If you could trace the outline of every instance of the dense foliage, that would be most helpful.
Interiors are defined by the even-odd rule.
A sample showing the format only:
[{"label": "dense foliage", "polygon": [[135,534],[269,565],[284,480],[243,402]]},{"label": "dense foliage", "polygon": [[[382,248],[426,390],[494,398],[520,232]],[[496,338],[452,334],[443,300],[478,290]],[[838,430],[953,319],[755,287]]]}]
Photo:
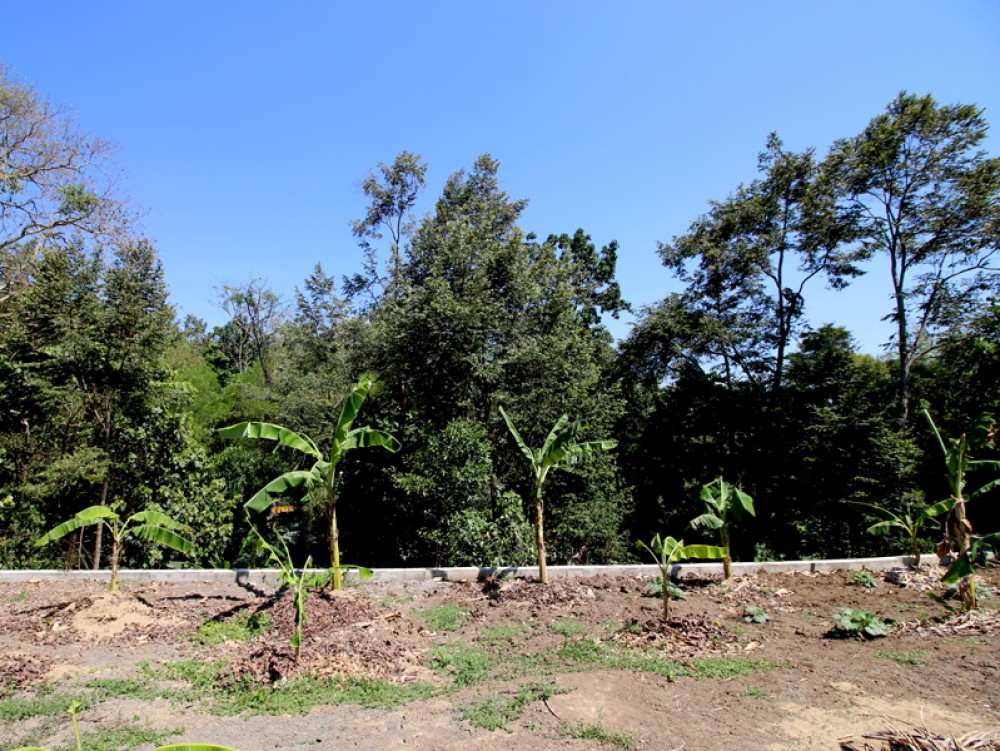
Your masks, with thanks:
[{"label": "dense foliage", "polygon": [[[617,245],[596,246],[583,229],[539,239],[519,225],[526,203],[502,191],[498,162],[486,154],[449,178],[430,213],[411,215],[425,186],[426,164],[406,151],[362,181],[371,207],[354,225],[360,271],[349,269],[340,282],[319,263],[289,301],[257,279],[223,289],[219,303],[229,320],[212,330],[196,317],[176,322],[155,248],[140,235],[125,202],[103,178],[109,153],[104,143],[81,137],[66,116],[0,68],[0,432],[0,567],[106,564],[100,524],[72,530],[61,547],[31,545],[51,526],[97,504],[124,518],[147,509],[168,514],[194,543],[190,554],[124,542],[123,565],[228,565],[250,563],[242,505],[276,476],[310,469],[287,449],[223,440],[217,429],[234,423],[279,424],[302,435],[325,436],[361,373],[379,372],[385,387],[365,403],[365,423],[399,441],[399,452],[358,452],[338,470],[351,498],[339,511],[339,545],[347,560],[368,565],[535,564],[535,484],[499,410],[501,404],[527,446],[540,446],[561,415],[574,415],[579,442],[617,438],[617,449],[572,457],[545,484],[545,550],[551,563],[639,560],[633,541],[684,530],[703,509],[698,490],[722,476],[754,499],[756,515],[742,517],[732,557],[823,557],[905,551],[866,531],[883,517],[864,513],[870,503],[901,518],[948,494],[932,432],[909,415],[929,404],[944,434],[960,436],[982,412],[997,409],[1000,368],[997,256],[1000,239],[1000,161],[978,150],[987,126],[979,109],[903,93],[858,136],[833,143],[828,155],[788,152],[773,134],[760,154],[760,177],[717,203],[658,251],[684,289],[640,310],[630,337],[616,345],[604,323],[629,308],[616,281]],[[876,255],[890,259],[886,291],[897,332],[884,359],[858,354],[849,331],[808,321],[805,298],[820,283],[839,290],[868,269]],[[296,560],[329,561],[330,499],[303,482],[278,495],[259,523],[279,527]],[[985,493],[967,508],[976,531],[1000,526],[993,496]],[[942,531],[927,523],[919,541],[926,551]],[[979,445],[976,456],[995,457],[995,448]]]}]

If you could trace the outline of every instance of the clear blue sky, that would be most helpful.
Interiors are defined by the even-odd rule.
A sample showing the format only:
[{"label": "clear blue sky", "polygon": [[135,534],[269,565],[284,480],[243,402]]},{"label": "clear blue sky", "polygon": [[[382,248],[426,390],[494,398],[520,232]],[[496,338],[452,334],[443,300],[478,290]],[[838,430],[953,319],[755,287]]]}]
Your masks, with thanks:
[{"label": "clear blue sky", "polygon": [[[365,210],[359,183],[373,166],[409,149],[430,163],[423,212],[429,208],[448,175],[487,151],[501,161],[501,184],[513,197],[530,199],[522,226],[542,236],[584,228],[598,244],[620,242],[619,276],[625,297],[640,307],[676,289],[655,253],[656,244],[683,232],[708,204],[755,177],[756,155],[773,129],[790,149],[825,148],[836,138],[854,135],[901,90],[933,94],[941,103],[977,103],[1000,129],[1000,3],[989,1],[880,0],[876,2],[655,2],[525,1],[503,2],[262,2],[258,0],[81,2],[36,0],[5,3],[0,59],[52,101],[70,106],[83,129],[117,143],[128,194],[147,211],[144,229],[160,250],[175,306],[217,324],[225,320],[215,301],[218,286],[264,276],[274,290],[289,296],[318,262],[337,276],[359,270],[360,256],[348,224]],[[875,353],[890,331],[878,320],[888,309],[888,279],[875,268],[847,293],[811,293],[806,312],[813,325],[834,321],[849,328],[866,351]],[[986,149],[1000,153],[994,134]]]}]

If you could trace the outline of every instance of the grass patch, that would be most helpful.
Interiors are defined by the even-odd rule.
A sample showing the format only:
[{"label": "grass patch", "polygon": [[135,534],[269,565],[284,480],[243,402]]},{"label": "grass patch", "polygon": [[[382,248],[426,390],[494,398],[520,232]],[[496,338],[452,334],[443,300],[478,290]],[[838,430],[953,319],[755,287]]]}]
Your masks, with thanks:
[{"label": "grass patch", "polygon": [[529,683],[519,687],[514,695],[508,698],[497,694],[492,694],[470,705],[462,710],[462,718],[471,725],[489,730],[506,729],[507,724],[521,717],[527,705],[533,702],[546,700],[557,693],[565,693],[567,689],[562,689],[551,681]]},{"label": "grass patch", "polygon": [[200,626],[197,632],[192,638],[201,644],[209,646],[216,645],[229,641],[237,642],[246,641],[257,635],[267,631],[270,627],[270,620],[265,614],[257,613],[244,613],[227,620],[217,621],[211,621]]},{"label": "grass patch", "polygon": [[464,624],[468,614],[461,610],[457,605],[449,603],[438,606],[432,606],[416,610],[415,614],[422,618],[432,631],[454,631],[458,629]]},{"label": "grass patch", "polygon": [[456,642],[436,648],[429,653],[428,665],[431,669],[447,675],[456,686],[463,687],[478,685],[490,679],[495,671],[501,664],[501,659],[483,648],[471,646],[462,642]]},{"label": "grass patch", "polygon": [[902,666],[915,666],[925,664],[924,658],[929,654],[926,650],[914,649],[907,652],[875,651],[876,656],[890,659]]},{"label": "grass patch", "polygon": [[54,717],[66,714],[67,709],[74,700],[81,701],[82,707],[92,703],[74,695],[54,692],[50,689],[39,689],[33,697],[11,696],[0,697],[0,720],[7,722],[19,722],[32,717]]},{"label": "grass patch", "polygon": [[396,684],[386,681],[355,677],[340,677],[329,679],[321,679],[310,676],[303,676],[274,687],[243,682],[218,693],[212,711],[217,714],[230,715],[245,713],[252,715],[305,715],[316,705],[325,704],[333,705],[352,703],[367,708],[391,708],[420,699],[429,698],[435,694],[435,688],[427,684]]},{"label": "grass patch", "polygon": [[[144,744],[158,744],[166,738],[184,732],[182,727],[160,732],[145,728],[133,723],[126,723],[86,733],[81,733],[81,744],[84,749],[98,749],[110,751],[128,751]],[[53,751],[76,751],[76,745],[75,740],[57,748]]]},{"label": "grass patch", "polygon": [[624,751],[629,751],[637,747],[637,740],[633,735],[619,731],[610,731],[605,728],[602,721],[594,723],[581,723],[566,725],[560,730],[560,735],[564,737],[583,740],[592,740],[607,744]]}]

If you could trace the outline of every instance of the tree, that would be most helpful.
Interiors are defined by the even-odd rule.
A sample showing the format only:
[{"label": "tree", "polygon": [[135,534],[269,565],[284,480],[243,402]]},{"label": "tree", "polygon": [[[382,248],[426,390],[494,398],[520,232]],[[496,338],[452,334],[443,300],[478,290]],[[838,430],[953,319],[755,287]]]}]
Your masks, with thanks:
[{"label": "tree", "polygon": [[[116,196],[111,159],[113,150],[107,142],[82,134],[67,112],[49,102],[32,89],[18,81],[8,67],[0,64],[0,253],[21,245],[50,244],[67,241],[81,234],[102,239],[117,237],[129,218],[123,201]],[[0,278],[0,285],[10,282]],[[5,294],[1,285],[0,298]]]},{"label": "tree", "polygon": [[[115,434],[123,415],[143,410],[155,380],[163,373],[159,361],[168,343],[173,311],[166,303],[167,293],[162,267],[151,244],[145,240],[117,245],[111,265],[105,275],[100,306],[86,338],[77,343],[73,375],[87,408],[99,430],[99,446],[107,458],[109,467],[101,486],[99,506],[107,505],[116,462],[129,449],[115,442]],[[102,525],[98,524],[94,546],[94,570],[100,568]]]},{"label": "tree", "polygon": [[367,427],[351,427],[361,407],[379,383],[373,374],[363,374],[345,399],[339,418],[335,426],[328,459],[324,459],[322,453],[311,439],[276,425],[259,422],[240,423],[219,430],[220,436],[226,439],[252,438],[276,441],[279,446],[295,449],[315,460],[310,470],[294,470],[283,474],[270,482],[246,502],[246,509],[258,513],[268,509],[282,493],[303,485],[319,490],[327,521],[327,533],[334,589],[339,590],[342,586],[337,509],[341,479],[337,474],[338,465],[349,450],[379,445],[394,453],[401,447],[396,438],[387,432]]},{"label": "tree", "polygon": [[713,202],[711,210],[692,224],[688,233],[658,247],[662,262],[687,286],[684,292],[647,311],[640,326],[657,319],[684,320],[667,327],[686,339],[683,346],[693,359],[721,369],[720,377],[730,389],[740,380],[761,392],[780,392],[788,349],[803,320],[805,287],[816,278],[825,278],[834,289],[845,286],[849,278],[858,274],[852,255],[836,250],[844,227],[833,220],[829,196],[815,180],[816,167],[811,151],[800,154],[785,151],[777,135],[772,132],[758,162],[763,177],[737,189],[735,193],[722,202]]},{"label": "tree", "polygon": [[579,421],[570,421],[568,415],[561,416],[549,433],[544,443],[540,448],[533,450],[524,442],[507,413],[500,406],[499,411],[522,453],[528,460],[532,467],[535,484],[534,513],[534,523],[540,580],[546,585],[549,581],[547,567],[544,530],[544,505],[543,486],[550,470],[559,467],[564,459],[575,460],[584,455],[594,452],[611,450],[617,446],[617,440],[598,440],[579,443],[575,440],[583,427]]},{"label": "tree", "polygon": [[220,305],[230,317],[223,331],[222,345],[234,370],[241,372],[247,369],[253,361],[260,366],[265,386],[270,386],[272,378],[271,355],[277,341],[277,327],[283,315],[283,306],[280,297],[266,286],[266,280],[255,278],[247,282],[236,286],[224,285],[220,297]]},{"label": "tree", "polygon": [[912,370],[920,358],[935,349],[937,333],[976,310],[989,277],[998,272],[998,230],[1000,226],[1000,158],[989,158],[979,147],[988,132],[982,110],[972,105],[939,105],[930,95],[922,96],[902,92],[857,136],[835,142],[823,165],[823,178],[838,196],[842,217],[852,225],[853,241],[858,252],[869,259],[879,254],[887,259],[894,305],[888,317],[896,326],[893,342],[898,360],[897,414],[900,426],[906,426],[910,411]]},{"label": "tree", "polygon": [[[362,291],[370,296],[369,307],[378,307],[381,294],[387,293],[391,300],[397,301],[405,290],[403,252],[402,245],[411,211],[424,186],[427,166],[419,155],[404,151],[397,154],[391,166],[380,162],[362,183],[363,194],[371,201],[364,218],[353,222],[351,228],[365,255],[364,272],[344,279],[344,288],[348,298],[355,299]],[[384,278],[379,270],[377,250],[371,243],[382,239],[384,231],[389,231],[390,237],[388,268],[388,279]]]}]

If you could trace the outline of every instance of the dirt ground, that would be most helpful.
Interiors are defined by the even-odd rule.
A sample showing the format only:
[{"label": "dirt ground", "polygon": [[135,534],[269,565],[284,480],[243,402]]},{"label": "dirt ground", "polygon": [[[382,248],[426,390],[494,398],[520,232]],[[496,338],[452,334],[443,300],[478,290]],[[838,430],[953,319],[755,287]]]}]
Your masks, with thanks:
[{"label": "dirt ground", "polygon": [[[683,579],[684,600],[672,600],[669,624],[659,621],[661,601],[648,595],[649,578],[611,577],[554,580],[550,586],[520,579],[496,584],[431,582],[393,585],[367,583],[338,594],[318,589],[305,601],[308,617],[300,664],[289,646],[294,613],[290,595],[267,589],[215,584],[126,584],[113,596],[99,582],[0,583],[0,688],[0,751],[29,743],[64,748],[72,739],[66,710],[30,710],[45,698],[90,697],[78,714],[85,738],[122,723],[159,732],[158,743],[196,741],[224,744],[245,751],[317,749],[490,749],[519,750],[633,748],[735,751],[838,749],[847,737],[861,750],[865,732],[918,725],[945,736],[1000,731],[1000,567],[981,572],[982,608],[969,616],[952,615],[925,595],[928,589],[942,594],[939,567],[875,574],[872,589],[851,583],[852,573],[759,574],[731,579]],[[279,714],[259,714],[261,704],[220,715],[216,701],[250,685],[264,695],[299,691],[306,675],[318,692],[302,704],[270,705]],[[868,609],[886,622],[889,636],[870,639],[834,636],[832,615],[843,608]],[[414,691],[387,702],[327,697],[323,688],[353,680]],[[241,621],[271,625],[257,635],[205,644],[206,625]],[[179,664],[206,666],[209,683],[193,690],[190,677],[162,671]],[[506,710],[495,730],[473,710],[491,707]],[[765,624],[747,621],[748,607],[762,609],[770,618]],[[158,744],[130,742],[142,751]]]}]

